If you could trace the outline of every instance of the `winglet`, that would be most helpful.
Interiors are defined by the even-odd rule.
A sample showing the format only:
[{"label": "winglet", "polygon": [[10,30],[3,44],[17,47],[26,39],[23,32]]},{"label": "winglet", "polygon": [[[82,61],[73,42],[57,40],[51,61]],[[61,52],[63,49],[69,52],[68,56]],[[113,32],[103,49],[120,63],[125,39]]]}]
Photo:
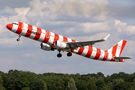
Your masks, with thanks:
[{"label": "winglet", "polygon": [[103,39],[104,41],[107,40],[107,38],[111,35],[109,34]]}]

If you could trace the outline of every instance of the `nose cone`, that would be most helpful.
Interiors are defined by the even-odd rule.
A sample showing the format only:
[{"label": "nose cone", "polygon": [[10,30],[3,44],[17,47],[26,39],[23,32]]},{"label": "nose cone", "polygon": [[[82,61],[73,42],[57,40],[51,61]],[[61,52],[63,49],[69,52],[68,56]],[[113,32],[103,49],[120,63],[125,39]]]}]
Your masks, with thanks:
[{"label": "nose cone", "polygon": [[13,25],[14,24],[9,24],[6,26],[10,31],[12,29]]}]

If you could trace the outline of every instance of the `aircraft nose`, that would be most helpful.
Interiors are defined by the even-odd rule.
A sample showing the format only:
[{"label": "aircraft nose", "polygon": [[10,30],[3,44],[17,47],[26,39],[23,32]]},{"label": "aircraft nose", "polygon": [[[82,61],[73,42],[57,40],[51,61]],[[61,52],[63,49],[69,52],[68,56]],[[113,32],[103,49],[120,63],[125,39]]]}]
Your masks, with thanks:
[{"label": "aircraft nose", "polygon": [[10,31],[12,29],[13,25],[14,24],[9,24],[6,26]]}]

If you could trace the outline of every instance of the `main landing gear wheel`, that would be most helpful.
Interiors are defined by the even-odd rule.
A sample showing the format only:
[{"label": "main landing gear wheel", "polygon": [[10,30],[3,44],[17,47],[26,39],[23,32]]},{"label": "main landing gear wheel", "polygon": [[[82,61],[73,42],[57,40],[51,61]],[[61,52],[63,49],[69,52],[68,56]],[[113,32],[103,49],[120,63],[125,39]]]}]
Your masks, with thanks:
[{"label": "main landing gear wheel", "polygon": [[62,56],[61,52],[60,54],[61,50],[58,50],[59,52],[57,55],[58,58],[62,57]]},{"label": "main landing gear wheel", "polygon": [[72,56],[72,54],[73,53],[69,52],[67,54],[68,57]]},{"label": "main landing gear wheel", "polygon": [[20,41],[21,34],[20,36],[19,34],[19,39],[18,37],[17,41]]},{"label": "main landing gear wheel", "polygon": [[58,59],[59,58],[62,57],[62,54],[58,53],[60,54],[57,54]]}]

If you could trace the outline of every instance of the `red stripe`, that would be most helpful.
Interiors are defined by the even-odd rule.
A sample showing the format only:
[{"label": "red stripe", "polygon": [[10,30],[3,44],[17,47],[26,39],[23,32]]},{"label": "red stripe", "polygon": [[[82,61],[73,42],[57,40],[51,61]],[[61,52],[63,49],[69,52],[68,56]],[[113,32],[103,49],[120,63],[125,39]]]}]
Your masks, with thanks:
[{"label": "red stripe", "polygon": [[37,40],[40,38],[41,33],[41,29],[39,28],[37,28],[37,31],[34,39]]},{"label": "red stripe", "polygon": [[31,24],[30,26],[28,23],[28,28],[25,36],[28,37],[30,36],[33,28]]},{"label": "red stripe", "polygon": [[50,36],[50,32],[46,30],[46,34],[44,39],[43,42],[46,43],[49,41]]},{"label": "red stripe", "polygon": [[54,38],[53,46],[55,42],[55,41],[59,40],[59,35],[54,33],[55,37]]},{"label": "red stripe", "polygon": [[63,35],[63,42],[67,42],[68,41],[67,37],[64,37]]},{"label": "red stripe", "polygon": [[101,50],[97,48],[97,52],[95,57],[94,58],[94,59],[98,59],[99,58],[101,54]]},{"label": "red stripe", "polygon": [[23,26],[23,23],[22,22],[18,22],[18,28],[16,32],[17,34],[21,34]]},{"label": "red stripe", "polygon": [[117,43],[112,49],[112,55],[115,56],[118,45]]},{"label": "red stripe", "polygon": [[120,63],[121,62],[125,61],[123,59],[119,59]]},{"label": "red stripe", "polygon": [[89,46],[88,52],[87,53],[85,57],[88,57],[88,59],[91,55],[93,50],[92,46]]},{"label": "red stripe", "polygon": [[112,57],[110,61],[115,61],[113,57]]},{"label": "red stripe", "polygon": [[108,57],[108,53],[106,51],[104,57],[102,60],[102,61],[106,61]]},{"label": "red stripe", "polygon": [[128,42],[124,40],[123,41],[121,49],[119,56],[120,56],[124,48],[126,43]]},{"label": "red stripe", "polygon": [[76,42],[76,41],[72,39],[72,42]]},{"label": "red stripe", "polygon": [[84,49],[81,47],[80,46],[78,53],[77,54],[81,55],[82,54]]}]

